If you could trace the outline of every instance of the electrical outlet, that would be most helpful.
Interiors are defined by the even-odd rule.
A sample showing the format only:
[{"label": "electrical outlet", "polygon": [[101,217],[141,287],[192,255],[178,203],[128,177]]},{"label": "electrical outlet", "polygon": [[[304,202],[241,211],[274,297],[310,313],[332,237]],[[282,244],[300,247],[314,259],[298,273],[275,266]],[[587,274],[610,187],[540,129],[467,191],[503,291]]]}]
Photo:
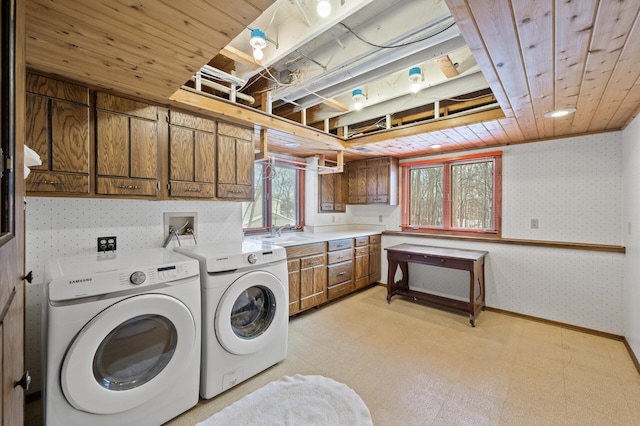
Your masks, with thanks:
[{"label": "electrical outlet", "polygon": [[530,224],[531,229],[539,229],[539,220],[537,219],[531,219]]},{"label": "electrical outlet", "polygon": [[97,237],[97,252],[115,252],[117,248],[117,236],[110,236],[108,237]]}]

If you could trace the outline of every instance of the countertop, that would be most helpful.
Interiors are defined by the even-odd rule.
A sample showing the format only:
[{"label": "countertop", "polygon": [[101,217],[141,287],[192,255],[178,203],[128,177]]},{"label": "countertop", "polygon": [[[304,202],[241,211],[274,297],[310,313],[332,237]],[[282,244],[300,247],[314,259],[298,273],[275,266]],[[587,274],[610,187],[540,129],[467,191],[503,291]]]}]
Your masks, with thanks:
[{"label": "countertop", "polygon": [[374,235],[380,235],[382,231],[372,230],[343,230],[341,231],[315,232],[283,232],[281,236],[277,237],[272,237],[269,235],[262,235],[246,236],[244,240],[255,240],[269,243],[283,247],[288,247],[328,241],[346,238],[353,238]]}]

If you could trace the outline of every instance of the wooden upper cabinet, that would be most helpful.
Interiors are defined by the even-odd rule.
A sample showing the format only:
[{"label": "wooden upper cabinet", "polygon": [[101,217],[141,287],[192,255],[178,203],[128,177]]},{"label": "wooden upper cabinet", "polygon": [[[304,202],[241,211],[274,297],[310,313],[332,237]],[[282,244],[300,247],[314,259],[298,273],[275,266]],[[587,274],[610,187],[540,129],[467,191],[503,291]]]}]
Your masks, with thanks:
[{"label": "wooden upper cabinet", "polygon": [[215,198],[216,166],[216,122],[210,119],[172,110],[169,114],[169,178],[170,184],[169,193],[171,197],[192,198]]},{"label": "wooden upper cabinet", "polygon": [[318,175],[319,181],[319,212],[346,212],[347,196],[347,172],[345,171],[342,173],[334,173]]},{"label": "wooden upper cabinet", "polygon": [[391,157],[383,157],[374,159],[357,161],[348,164],[348,185],[349,189],[348,198],[348,204],[377,204],[398,205],[398,160]]},{"label": "wooden upper cabinet", "polygon": [[140,196],[156,196],[158,189],[158,110],[155,106],[103,93],[96,93],[96,108],[97,184],[96,193],[103,195]]},{"label": "wooden upper cabinet", "polygon": [[26,182],[28,193],[89,194],[90,152],[89,92],[88,88],[29,73],[26,80],[25,116],[26,123],[26,145],[38,153],[42,161],[43,165],[30,167],[31,172]]},{"label": "wooden upper cabinet", "polygon": [[223,199],[231,199],[239,201],[253,201],[254,169],[254,146],[252,138],[253,130],[225,123],[218,123],[217,154],[217,197]]}]

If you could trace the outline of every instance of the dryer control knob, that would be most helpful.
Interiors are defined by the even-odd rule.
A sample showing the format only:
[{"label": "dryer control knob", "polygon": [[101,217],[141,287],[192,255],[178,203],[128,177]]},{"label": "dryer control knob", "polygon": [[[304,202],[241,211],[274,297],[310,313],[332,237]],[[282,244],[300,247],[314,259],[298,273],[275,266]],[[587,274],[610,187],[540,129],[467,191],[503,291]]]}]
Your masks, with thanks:
[{"label": "dryer control knob", "polygon": [[135,285],[139,285],[143,283],[146,279],[146,276],[144,272],[140,271],[137,271],[130,275],[130,282]]},{"label": "dryer control knob", "polygon": [[257,259],[256,255],[252,253],[253,254],[249,254],[248,259],[247,259],[250,264],[255,264],[257,260]]}]

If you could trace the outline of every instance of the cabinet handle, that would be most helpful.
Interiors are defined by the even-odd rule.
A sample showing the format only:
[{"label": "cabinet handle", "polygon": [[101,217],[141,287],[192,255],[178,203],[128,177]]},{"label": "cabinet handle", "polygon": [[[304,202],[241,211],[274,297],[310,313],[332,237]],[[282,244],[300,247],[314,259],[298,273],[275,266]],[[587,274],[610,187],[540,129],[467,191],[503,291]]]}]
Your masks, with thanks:
[{"label": "cabinet handle", "polygon": [[137,185],[119,185],[118,188],[121,189],[139,189],[139,186]]},{"label": "cabinet handle", "polygon": [[198,188],[189,188],[188,187],[187,192],[202,192],[202,190]]},{"label": "cabinet handle", "polygon": [[339,273],[338,276],[341,276],[346,274],[346,271],[343,271]]},{"label": "cabinet handle", "polygon": [[54,185],[58,185],[61,183],[58,181],[53,181],[44,180],[36,182],[38,184],[47,184]]}]

